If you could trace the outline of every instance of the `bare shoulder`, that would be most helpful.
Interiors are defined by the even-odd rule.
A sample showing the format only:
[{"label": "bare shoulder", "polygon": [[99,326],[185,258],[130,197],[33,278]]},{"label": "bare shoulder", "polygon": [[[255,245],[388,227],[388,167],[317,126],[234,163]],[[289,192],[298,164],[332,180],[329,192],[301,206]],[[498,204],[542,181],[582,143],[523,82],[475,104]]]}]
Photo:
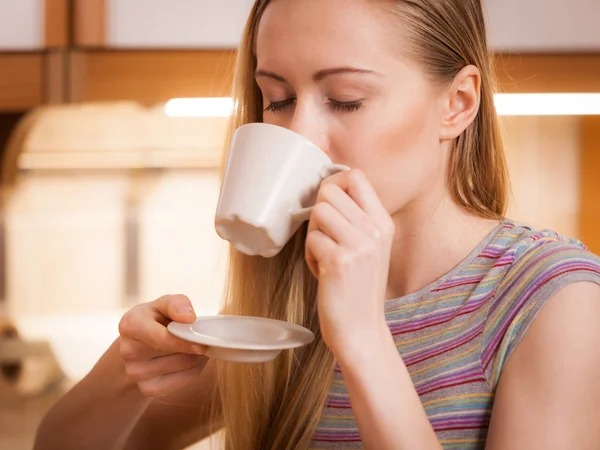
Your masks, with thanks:
[{"label": "bare shoulder", "polygon": [[219,411],[220,407],[217,393],[216,372],[216,361],[209,360],[206,366],[196,381],[166,396],[153,399],[150,405],[138,422],[130,437],[126,448],[131,449],[143,448],[149,450],[156,449],[164,450],[185,448],[209,436],[220,429]]},{"label": "bare shoulder", "polygon": [[502,373],[497,391],[488,438],[488,449],[565,449],[570,448],[595,449],[600,441],[600,407],[600,351],[600,285],[592,282],[578,282],[567,285],[551,297],[542,309],[515,350]]}]

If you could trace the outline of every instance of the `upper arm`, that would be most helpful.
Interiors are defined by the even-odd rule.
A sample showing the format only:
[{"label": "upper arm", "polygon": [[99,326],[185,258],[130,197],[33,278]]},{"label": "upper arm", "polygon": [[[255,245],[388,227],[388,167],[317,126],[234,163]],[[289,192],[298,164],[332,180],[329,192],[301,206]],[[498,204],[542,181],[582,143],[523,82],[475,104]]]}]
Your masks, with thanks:
[{"label": "upper arm", "polygon": [[547,303],[533,322],[505,366],[498,384],[487,443],[487,449],[533,450],[538,449],[599,449],[600,442],[600,285],[588,282],[571,284],[557,292]]},{"label": "upper arm", "polygon": [[188,385],[166,396],[153,399],[148,408],[137,423],[128,440],[126,449],[138,449],[142,448],[146,450],[157,449],[163,450],[172,449],[181,449],[193,444],[209,436],[220,429],[219,408],[219,398],[216,391],[216,362],[210,359],[196,382]]}]

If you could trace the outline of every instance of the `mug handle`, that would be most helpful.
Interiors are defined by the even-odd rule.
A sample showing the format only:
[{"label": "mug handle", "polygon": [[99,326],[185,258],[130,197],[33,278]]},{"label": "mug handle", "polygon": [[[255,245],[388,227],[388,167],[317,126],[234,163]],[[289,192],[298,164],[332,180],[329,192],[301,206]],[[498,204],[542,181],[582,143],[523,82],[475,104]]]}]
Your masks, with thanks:
[{"label": "mug handle", "polygon": [[[326,163],[321,166],[318,173],[322,181],[323,180],[328,177],[337,173],[350,170],[350,167],[340,164]],[[304,222],[309,220],[310,216],[313,206],[309,206],[298,210],[291,213],[293,223],[294,222]]]}]

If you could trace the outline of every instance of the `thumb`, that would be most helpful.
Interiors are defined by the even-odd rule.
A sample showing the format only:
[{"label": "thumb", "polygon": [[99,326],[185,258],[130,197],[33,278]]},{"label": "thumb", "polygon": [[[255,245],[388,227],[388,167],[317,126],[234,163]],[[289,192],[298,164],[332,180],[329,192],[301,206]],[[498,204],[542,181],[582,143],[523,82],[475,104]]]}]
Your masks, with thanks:
[{"label": "thumb", "polygon": [[195,321],[197,317],[191,302],[189,298],[184,295],[167,295],[156,300],[154,307],[157,311],[165,317],[173,321],[185,323],[191,323]]}]

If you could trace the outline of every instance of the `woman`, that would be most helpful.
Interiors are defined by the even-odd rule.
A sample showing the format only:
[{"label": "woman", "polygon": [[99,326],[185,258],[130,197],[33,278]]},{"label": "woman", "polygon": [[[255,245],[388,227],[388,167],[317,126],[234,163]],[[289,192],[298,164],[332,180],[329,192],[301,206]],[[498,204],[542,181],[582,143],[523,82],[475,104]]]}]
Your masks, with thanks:
[{"label": "woman", "polygon": [[191,322],[195,317],[188,299],[172,295],[134,308],[122,318],[119,339],[87,377],[53,408],[40,427],[37,448],[70,448],[68,443],[81,442],[81,448],[182,448],[223,427],[228,449],[366,448],[375,449],[591,449],[600,446],[600,260],[576,241],[505,219],[507,175],[493,99],[493,77],[480,0],[256,0],[239,52],[235,95],[239,108],[234,126],[258,120],[287,127],[311,139],[336,161],[356,169],[327,178],[321,187],[311,219],[276,258],[262,259],[231,252],[227,313],[266,316],[304,324],[318,335],[314,345],[282,355],[274,364],[250,365],[214,363],[201,355],[205,349],[170,337],[164,326],[171,320]]}]

